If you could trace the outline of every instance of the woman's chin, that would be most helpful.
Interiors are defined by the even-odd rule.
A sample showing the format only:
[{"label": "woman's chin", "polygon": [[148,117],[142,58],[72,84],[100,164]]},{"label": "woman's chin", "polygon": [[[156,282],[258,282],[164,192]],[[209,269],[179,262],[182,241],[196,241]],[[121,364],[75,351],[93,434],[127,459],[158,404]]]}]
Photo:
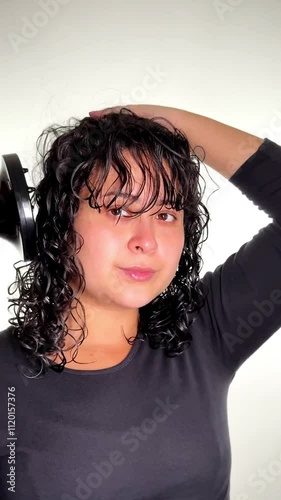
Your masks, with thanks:
[{"label": "woman's chin", "polygon": [[152,294],[151,292],[147,291],[148,292],[143,291],[139,291],[134,293],[129,294],[128,292],[124,294],[120,297],[115,298],[114,302],[117,304],[117,303],[122,307],[130,309],[138,309],[145,306],[155,299],[156,298],[158,294]]}]

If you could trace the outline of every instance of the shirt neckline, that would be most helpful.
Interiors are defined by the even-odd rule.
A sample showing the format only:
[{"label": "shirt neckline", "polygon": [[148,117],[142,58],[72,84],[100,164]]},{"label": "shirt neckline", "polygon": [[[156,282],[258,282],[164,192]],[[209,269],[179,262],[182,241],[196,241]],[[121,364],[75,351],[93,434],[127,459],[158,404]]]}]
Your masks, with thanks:
[{"label": "shirt neckline", "polygon": [[[126,367],[133,359],[137,353],[139,349],[140,345],[143,341],[140,340],[141,337],[138,333],[138,337],[135,340],[133,345],[131,349],[127,355],[122,361],[115,365],[107,368],[98,369],[82,370],[78,370],[71,368],[67,368],[66,364],[62,372],[58,374],[65,373],[66,375],[87,376],[94,376],[107,374],[116,372]],[[50,369],[50,371],[56,374],[55,370]]]}]

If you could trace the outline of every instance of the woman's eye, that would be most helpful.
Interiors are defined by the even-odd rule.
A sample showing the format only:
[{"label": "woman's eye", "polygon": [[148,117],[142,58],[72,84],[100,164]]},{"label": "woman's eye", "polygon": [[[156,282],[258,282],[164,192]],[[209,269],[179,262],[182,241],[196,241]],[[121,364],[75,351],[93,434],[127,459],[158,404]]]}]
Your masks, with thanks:
[{"label": "woman's eye", "polygon": [[[176,220],[177,219],[175,215],[168,213],[159,213],[161,214],[157,214],[161,221],[166,222],[172,222]],[[122,213],[119,212],[123,212],[122,211],[128,214],[129,212],[128,213],[125,209],[119,208],[115,207],[117,208],[110,209],[109,211],[113,216],[114,217],[122,217]],[[167,217],[172,217],[172,219],[168,220]],[[123,216],[127,218],[131,216],[129,215],[125,216]],[[165,216],[164,217],[164,218],[161,217]]]},{"label": "woman's eye", "polygon": [[[114,212],[118,212],[122,211],[127,212],[124,209],[120,208],[114,208],[109,210],[110,213]],[[122,214],[119,213],[115,213],[114,215],[114,213],[111,215],[118,217]]]},{"label": "woman's eye", "polygon": [[[173,214],[166,213],[162,213],[158,215],[161,216],[169,216],[173,218],[173,220],[167,222],[174,222],[172,221],[177,219],[176,218]],[[166,221],[165,219],[164,222]]]}]

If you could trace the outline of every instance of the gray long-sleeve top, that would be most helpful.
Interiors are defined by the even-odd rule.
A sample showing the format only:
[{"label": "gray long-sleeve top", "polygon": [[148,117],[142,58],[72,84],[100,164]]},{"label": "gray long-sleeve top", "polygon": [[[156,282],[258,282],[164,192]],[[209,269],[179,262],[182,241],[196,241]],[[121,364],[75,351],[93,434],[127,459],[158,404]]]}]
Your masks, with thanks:
[{"label": "gray long-sleeve top", "polygon": [[[137,341],[126,358],[116,366],[104,369],[83,371],[65,368],[61,374],[50,369],[42,378],[27,380],[22,374],[25,358],[10,327],[0,334],[0,393],[1,397],[0,418],[0,499],[6,500],[229,500],[231,456],[227,411],[227,397],[230,384],[240,366],[281,327],[281,147],[266,138],[259,148],[236,172],[229,180],[234,185],[273,220],[212,272],[207,272],[202,279],[209,291],[205,304],[191,327],[192,345],[179,356],[167,358],[162,350],[153,350],[144,342]],[[7,388],[15,387],[16,401],[16,440],[7,440]],[[13,452],[16,456],[15,493],[9,490],[8,480]]]}]

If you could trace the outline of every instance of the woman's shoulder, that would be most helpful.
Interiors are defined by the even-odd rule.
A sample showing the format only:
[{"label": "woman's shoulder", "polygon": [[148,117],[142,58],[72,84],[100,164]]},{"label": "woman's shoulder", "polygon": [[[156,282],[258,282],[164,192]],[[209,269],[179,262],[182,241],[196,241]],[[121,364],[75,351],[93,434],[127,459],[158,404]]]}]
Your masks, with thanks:
[{"label": "woman's shoulder", "polygon": [[4,330],[0,331],[0,347],[1,345],[0,353],[6,344],[11,346],[14,335],[13,335],[15,328],[11,325],[7,327]]},{"label": "woman's shoulder", "polygon": [[4,362],[5,363],[18,356],[19,345],[16,338],[14,334],[16,328],[12,326],[8,326],[8,327],[1,331],[0,332],[0,364],[2,368]]}]

